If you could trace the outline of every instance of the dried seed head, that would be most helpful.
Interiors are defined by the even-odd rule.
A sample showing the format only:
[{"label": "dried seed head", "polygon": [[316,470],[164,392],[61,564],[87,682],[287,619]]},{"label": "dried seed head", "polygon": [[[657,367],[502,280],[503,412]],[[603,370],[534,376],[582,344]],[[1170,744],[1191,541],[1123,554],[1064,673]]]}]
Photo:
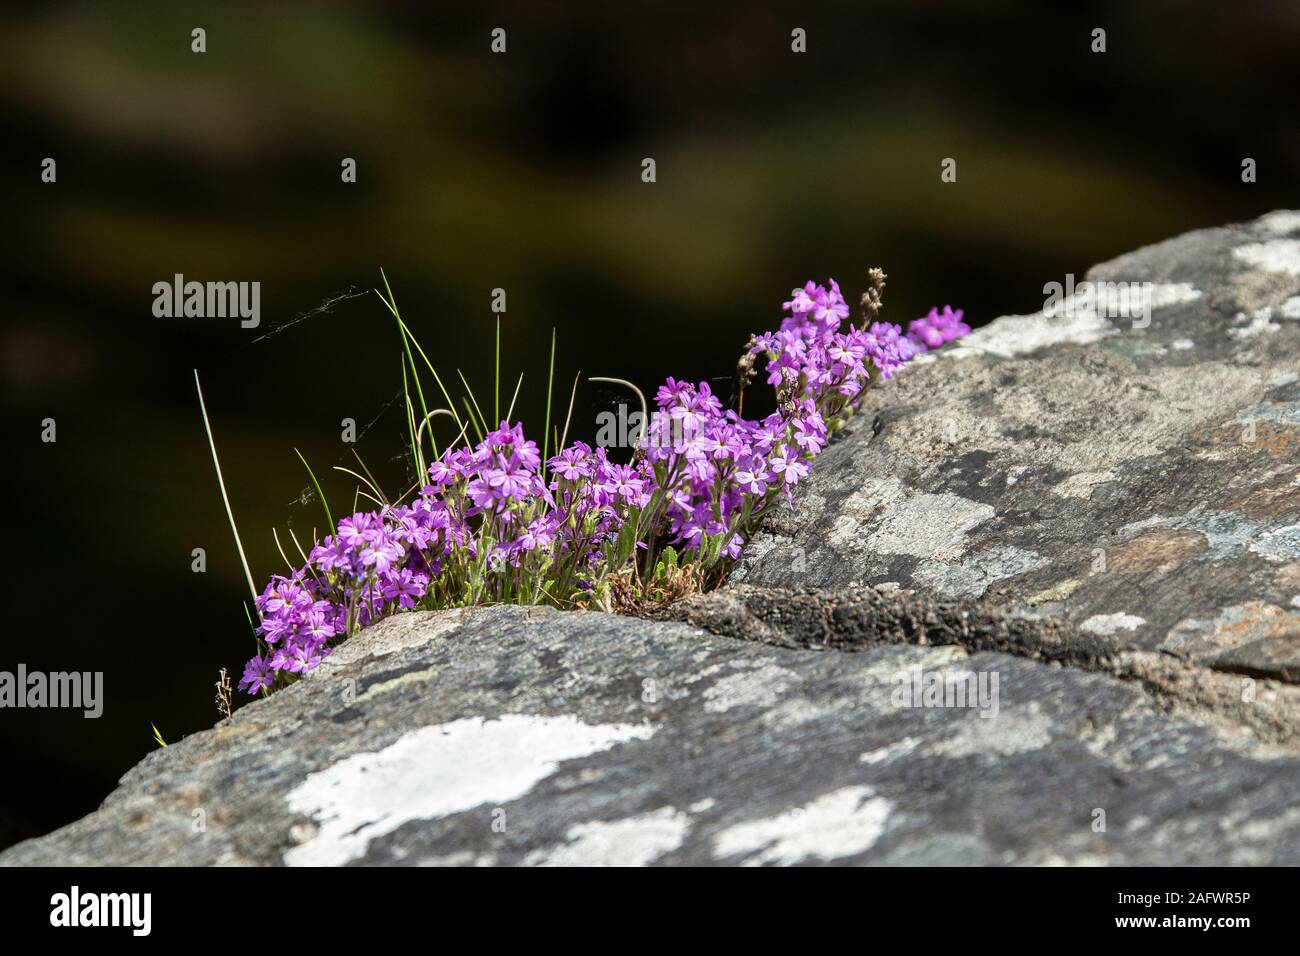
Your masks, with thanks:
[{"label": "dried seed head", "polygon": [[885,287],[887,276],[881,268],[875,267],[868,270],[868,277],[872,287],[863,294],[861,301],[861,310],[865,322],[869,323],[876,320],[883,306],[883,291]]}]

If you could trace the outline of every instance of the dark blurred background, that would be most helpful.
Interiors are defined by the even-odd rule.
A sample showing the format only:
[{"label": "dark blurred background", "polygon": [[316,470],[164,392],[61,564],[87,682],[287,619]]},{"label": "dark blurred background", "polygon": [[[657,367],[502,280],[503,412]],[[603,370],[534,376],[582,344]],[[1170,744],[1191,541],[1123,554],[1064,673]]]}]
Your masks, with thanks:
[{"label": "dark blurred background", "polygon": [[[727,375],[748,333],[774,326],[792,285],[834,275],[853,297],[874,263],[890,272],[885,315],[901,322],[950,301],[975,322],[1042,307],[1042,284],[1148,242],[1298,204],[1300,3],[1143,2],[1065,11],[1034,2],[886,0],[872,4],[360,3],[57,3],[6,12],[0,50],[7,291],[0,331],[8,522],[5,574],[11,618],[0,641],[0,669],[105,671],[105,716],[90,721],[71,711],[0,711],[6,785],[0,798],[0,846],[47,831],[95,808],[121,773],[153,747],[151,721],[170,741],[212,725],[217,668],[239,674],[253,647],[242,605],[247,596],[206,447],[190,369],[200,369],[236,515],[259,583],[282,567],[270,529],[308,534],[320,520],[294,447],[304,451],[342,513],[355,485],[330,466],[355,464],[339,436],[343,417],[369,428],[355,447],[391,489],[403,481],[399,346],[389,314],[370,292],[385,268],[405,316],[447,378],[460,367],[485,399],[492,392],[492,288],[507,289],[502,377],[526,373],[517,413],[540,436],[550,332],[558,329],[557,405],[577,373],[628,377],[648,389],[668,374],[696,379]],[[191,279],[262,282],[262,327],[244,331],[234,319],[154,319],[152,285],[179,272]],[[581,387],[571,437],[590,437],[612,394]],[[958,159],[958,183],[940,183],[942,158]],[[349,293],[358,293],[256,342],[273,329]],[[357,159],[358,183],[340,183],[342,158]],[[57,419],[58,443],[40,443],[42,418]],[[489,32],[507,29],[507,54],[490,53]],[[1108,53],[1089,52],[1093,27],[1106,28]],[[208,573],[190,572],[192,548],[207,549]],[[1241,160],[1258,160],[1258,183],[1241,183]],[[45,156],[57,159],[57,184],[39,181]],[[658,182],[642,184],[640,161],[655,157]],[[207,30],[207,53],[190,52],[192,28]],[[808,53],[790,52],[793,28],[807,30]]]}]

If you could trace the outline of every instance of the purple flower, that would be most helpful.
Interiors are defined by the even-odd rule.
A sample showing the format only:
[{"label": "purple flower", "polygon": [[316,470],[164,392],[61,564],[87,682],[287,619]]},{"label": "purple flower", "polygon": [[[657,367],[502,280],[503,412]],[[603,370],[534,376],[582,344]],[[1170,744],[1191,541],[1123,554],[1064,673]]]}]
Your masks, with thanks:
[{"label": "purple flower", "polygon": [[779,479],[790,485],[797,484],[801,477],[806,477],[809,473],[809,467],[796,453],[787,451],[786,445],[782,445],[777,448],[777,453],[769,460],[769,466],[775,479]]},{"label": "purple flower", "polygon": [[328,653],[329,649],[322,644],[314,642],[299,642],[290,646],[284,653],[286,661],[283,667],[292,673],[304,673],[315,668]]},{"label": "purple flower", "polygon": [[407,609],[413,608],[426,592],[429,579],[427,575],[413,571],[407,568],[385,576],[381,584],[384,600],[389,602],[397,601],[400,607]]},{"label": "purple flower", "polygon": [[633,468],[625,465],[610,465],[606,470],[602,486],[609,494],[626,499],[634,499],[642,493],[643,483]]},{"label": "purple flower", "polygon": [[831,287],[829,291],[823,289],[812,310],[813,319],[826,325],[831,325],[838,329],[839,323],[849,316],[849,308],[841,294],[840,288],[834,279],[830,279]]},{"label": "purple flower", "polygon": [[871,325],[864,338],[869,356],[880,371],[882,379],[890,379],[914,353],[910,345],[903,345],[907,340],[903,337],[901,328],[893,323],[877,322]]},{"label": "purple flower", "polygon": [[745,493],[757,497],[762,497],[767,491],[767,472],[761,459],[755,459],[755,463],[740,469],[735,473],[735,480],[740,489]]},{"label": "purple flower", "polygon": [[592,476],[591,447],[579,441],[550,459],[547,464],[550,469],[560,478],[567,481],[575,481]]},{"label": "purple flower", "polygon": [[927,316],[909,322],[907,336],[914,344],[918,352],[923,352],[929,349],[937,348],[946,343],[970,333],[970,327],[963,321],[964,311],[960,309],[955,311],[946,304],[942,313],[936,308],[932,308]]},{"label": "purple flower", "polygon": [[243,675],[238,684],[238,688],[245,691],[251,695],[257,694],[261,689],[271,686],[274,680],[274,674],[269,661],[259,656],[255,656],[247,662]]}]

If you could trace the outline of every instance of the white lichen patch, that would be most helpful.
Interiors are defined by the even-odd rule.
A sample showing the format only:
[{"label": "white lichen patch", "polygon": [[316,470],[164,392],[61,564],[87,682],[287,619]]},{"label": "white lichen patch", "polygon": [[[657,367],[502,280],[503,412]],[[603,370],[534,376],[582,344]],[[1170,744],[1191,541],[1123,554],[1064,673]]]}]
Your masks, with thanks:
[{"label": "white lichen patch", "polygon": [[892,477],[878,477],[869,474],[856,489],[844,499],[836,510],[855,519],[866,519],[883,506],[891,505],[904,497],[906,493],[901,481]]},{"label": "white lichen patch", "polygon": [[965,548],[967,532],[995,516],[993,506],[945,493],[939,494],[917,493],[898,501],[884,513],[863,544],[865,552],[939,558],[959,556]]},{"label": "white lichen patch", "polygon": [[898,710],[894,698],[901,676],[917,668],[930,671],[966,669],[971,654],[959,645],[926,646],[908,645],[894,645],[889,648],[889,653],[873,654],[870,661],[855,661],[854,669],[843,676],[856,687],[856,694],[850,691],[842,695],[846,705],[858,710],[886,713],[892,713]]},{"label": "white lichen patch", "polygon": [[1094,471],[1075,474],[1068,477],[1057,484],[1052,489],[1053,493],[1063,497],[1085,499],[1090,499],[1096,485],[1117,480],[1116,475],[1110,471]]},{"label": "white lichen patch", "polygon": [[1300,320],[1300,296],[1293,296],[1285,301],[1282,305],[1277,308],[1275,317],[1287,320]]},{"label": "white lichen patch", "polygon": [[1267,422],[1278,422],[1295,425],[1300,425],[1300,401],[1282,403],[1260,404],[1254,405],[1239,412],[1235,420],[1238,424],[1247,425],[1251,423]]},{"label": "white lichen patch", "polygon": [[645,866],[681,846],[691,825],[690,817],[670,807],[616,821],[592,821],[573,826],[566,833],[567,843],[530,852],[523,862],[528,866],[582,867]]},{"label": "white lichen patch", "polygon": [[1019,480],[1029,469],[1026,465],[1011,466],[1007,471],[1005,480],[1006,486],[1014,486]]},{"label": "white lichen patch", "polygon": [[719,713],[743,706],[766,708],[775,704],[783,692],[798,680],[798,675],[793,671],[771,663],[760,667],[729,675],[718,680],[704,692],[705,711]]},{"label": "white lichen patch", "polygon": [[1153,308],[1164,308],[1182,304],[1200,299],[1203,294],[1190,283],[1153,283],[1150,290],[1151,296],[1150,303]]},{"label": "white lichen patch", "polygon": [[931,752],[949,757],[988,756],[1009,756],[1039,750],[1051,742],[1050,721],[1035,701],[1017,708],[1002,708],[995,717],[986,720],[981,714],[971,713],[953,736],[930,746]]},{"label": "white lichen patch", "polygon": [[[698,672],[685,678],[684,682],[690,684],[696,683],[700,680],[710,677],[722,670],[724,665],[720,663],[712,663],[703,668]],[[701,658],[698,654],[695,659],[698,664],[702,660],[706,660],[713,655],[706,653]]]},{"label": "white lichen patch", "polygon": [[1050,318],[1040,312],[1027,315],[1013,315],[1000,317],[962,339],[942,352],[946,358],[959,359],[988,354],[1009,358],[1030,353],[1046,346],[1068,343],[1089,344],[1118,332],[1110,322],[1090,311],[1081,310],[1069,316]]},{"label": "white lichen patch", "polygon": [[1242,245],[1233,250],[1234,257],[1259,270],[1300,276],[1300,239],[1272,239],[1264,242]]},{"label": "white lichen patch", "polygon": [[393,691],[405,687],[418,685],[429,682],[438,672],[439,667],[432,667],[420,670],[407,672],[389,680],[366,686],[363,692],[355,699],[355,703],[360,704]]},{"label": "white lichen patch", "polygon": [[1195,348],[1195,341],[1183,338],[1174,340],[1170,344],[1170,348],[1176,351],[1183,351],[1190,350]]},{"label": "white lichen patch", "polygon": [[1088,618],[1080,625],[1081,629],[1102,636],[1111,636],[1122,630],[1132,631],[1146,623],[1145,619],[1139,616],[1121,612],[1116,613],[1095,615]]},{"label": "white lichen patch", "polygon": [[1034,552],[1009,545],[1000,545],[972,555],[958,562],[928,562],[918,567],[913,574],[913,582],[942,595],[974,597],[982,596],[993,583],[1046,566],[1049,560]]},{"label": "white lichen patch", "polygon": [[808,723],[841,713],[847,704],[837,701],[829,704],[818,702],[803,696],[796,696],[780,701],[762,714],[762,721],[765,726],[778,729],[786,729],[798,727]]},{"label": "white lichen patch", "polygon": [[826,861],[851,857],[869,850],[884,832],[893,806],[889,800],[876,796],[871,788],[864,786],[850,786],[831,792],[798,808],[767,818],[738,824],[723,830],[714,837],[714,854],[719,859],[741,856],[746,867],[768,864],[792,865],[808,861]]},{"label": "white lichen patch", "polygon": [[1281,327],[1272,320],[1272,309],[1265,308],[1257,311],[1248,316],[1243,313],[1239,313],[1233,318],[1236,326],[1227,330],[1229,336],[1238,340],[1245,340],[1269,333],[1278,331]]},{"label": "white lichen patch", "polygon": [[1131,769],[1132,756],[1130,752],[1131,741],[1128,746],[1122,746],[1118,723],[1101,722],[1097,723],[1086,721],[1078,728],[1076,739],[1083,744],[1088,751],[1105,762],[1124,770]]},{"label": "white lichen patch", "polygon": [[859,762],[870,765],[878,765],[888,763],[898,758],[913,753],[922,741],[918,738],[906,737],[884,747],[862,753],[859,758]]},{"label": "white lichen patch", "polygon": [[413,730],[378,752],[356,754],[309,776],[285,797],[291,813],[311,816],[319,827],[318,835],[285,853],[286,865],[340,865],[363,856],[371,842],[413,820],[433,820],[486,804],[499,805],[519,798],[555,772],[561,762],[605,751],[621,742],[648,739],[655,731],[650,725],[587,725],[571,715],[538,716],[510,714],[493,720],[469,718]]},{"label": "white lichen patch", "polygon": [[[1097,311],[1091,297],[1070,296],[1062,301],[1057,314],[1049,315],[1042,311],[1026,315],[1003,316],[976,330],[942,353],[948,357],[962,358],[983,354],[991,354],[1008,358],[1029,354],[1043,347],[1061,344],[1089,344],[1115,334],[1141,314],[1140,286],[1119,285],[1118,325]],[[1169,307],[1199,299],[1202,293],[1189,283],[1152,283],[1146,289],[1150,294],[1150,309]]]},{"label": "white lichen patch", "polygon": [[1249,544],[1249,550],[1271,561],[1292,561],[1300,558],[1300,524],[1295,524],[1268,532]]},{"label": "white lichen patch", "polygon": [[448,610],[395,615],[364,631],[356,637],[342,643],[316,668],[304,675],[312,679],[320,679],[369,657],[387,656],[402,650],[424,645],[454,631],[475,613],[475,608],[460,608]]},{"label": "white lichen patch", "polygon": [[894,478],[880,478],[869,476],[841,502],[837,509],[839,513],[827,538],[828,544],[833,548],[853,547],[862,537],[862,526],[870,520],[876,512],[903,499],[905,494],[901,481]]}]

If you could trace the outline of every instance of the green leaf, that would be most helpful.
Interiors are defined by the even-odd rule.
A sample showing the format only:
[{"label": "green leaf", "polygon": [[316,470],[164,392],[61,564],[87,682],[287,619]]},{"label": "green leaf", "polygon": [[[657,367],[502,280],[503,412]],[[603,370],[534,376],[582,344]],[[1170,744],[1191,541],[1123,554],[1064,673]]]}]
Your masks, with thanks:
[{"label": "green leaf", "polygon": [[637,518],[639,514],[638,509],[632,509],[620,530],[616,543],[613,570],[621,569],[628,561],[635,548],[637,540]]}]

